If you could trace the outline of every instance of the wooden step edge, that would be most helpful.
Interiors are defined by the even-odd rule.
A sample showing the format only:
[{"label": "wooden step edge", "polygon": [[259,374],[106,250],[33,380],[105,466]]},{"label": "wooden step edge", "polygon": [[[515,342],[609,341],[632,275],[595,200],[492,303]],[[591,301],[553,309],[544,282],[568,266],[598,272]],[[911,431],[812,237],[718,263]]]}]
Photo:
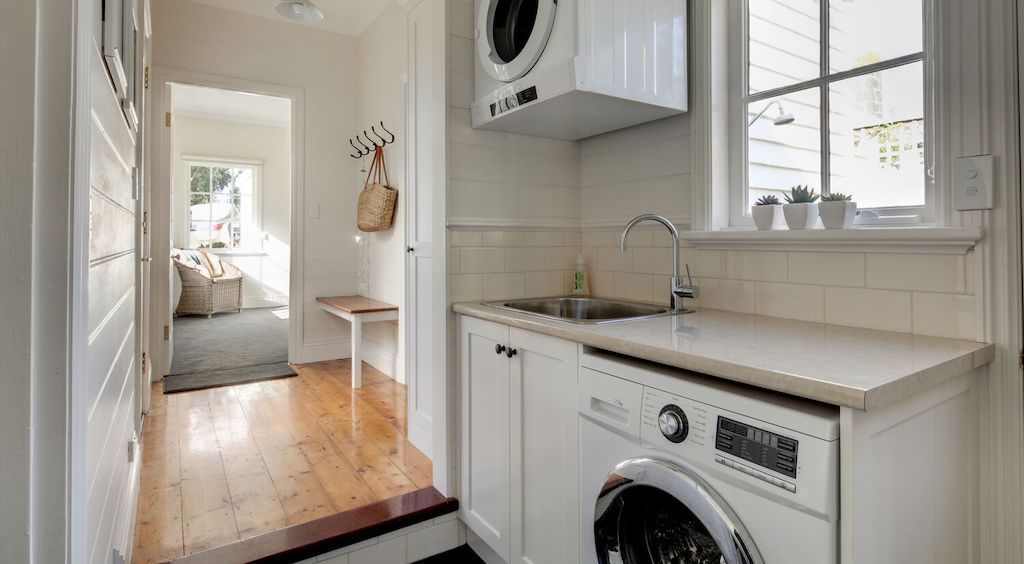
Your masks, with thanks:
[{"label": "wooden step edge", "polygon": [[202,564],[289,563],[306,559],[454,512],[459,508],[456,498],[446,498],[432,486],[340,513],[287,527],[175,559],[172,564]]}]

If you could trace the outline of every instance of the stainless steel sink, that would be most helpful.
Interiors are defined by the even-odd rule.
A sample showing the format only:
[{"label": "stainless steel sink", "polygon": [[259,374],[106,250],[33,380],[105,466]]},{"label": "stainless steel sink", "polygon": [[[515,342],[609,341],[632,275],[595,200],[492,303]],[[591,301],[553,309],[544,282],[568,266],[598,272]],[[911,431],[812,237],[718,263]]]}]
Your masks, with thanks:
[{"label": "stainless steel sink", "polygon": [[680,312],[672,312],[669,307],[651,304],[595,298],[569,297],[512,300],[488,303],[489,306],[570,322],[592,324],[619,322],[673,315]]}]

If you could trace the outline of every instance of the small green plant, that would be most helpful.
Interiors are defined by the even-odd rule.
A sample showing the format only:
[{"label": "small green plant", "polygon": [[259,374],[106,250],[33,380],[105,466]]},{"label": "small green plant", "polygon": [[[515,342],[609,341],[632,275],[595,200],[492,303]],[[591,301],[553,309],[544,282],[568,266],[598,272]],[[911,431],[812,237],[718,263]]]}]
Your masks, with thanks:
[{"label": "small green plant", "polygon": [[849,195],[841,193],[832,193],[821,196],[821,201],[825,202],[842,201],[852,201],[853,197]]},{"label": "small green plant", "polygon": [[777,197],[773,195],[764,195],[755,201],[755,206],[777,205],[781,205],[781,201]]},{"label": "small green plant", "polygon": [[789,194],[785,194],[784,197],[787,203],[791,204],[802,203],[814,203],[821,197],[812,189],[806,186],[799,186],[799,185],[792,188]]}]

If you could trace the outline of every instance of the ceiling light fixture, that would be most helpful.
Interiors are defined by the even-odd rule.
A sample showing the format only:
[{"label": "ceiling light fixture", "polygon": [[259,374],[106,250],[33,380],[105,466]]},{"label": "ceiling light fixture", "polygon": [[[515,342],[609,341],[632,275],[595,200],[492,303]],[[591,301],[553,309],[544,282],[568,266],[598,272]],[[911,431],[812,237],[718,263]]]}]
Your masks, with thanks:
[{"label": "ceiling light fixture", "polygon": [[324,18],[324,13],[309,0],[285,0],[278,3],[275,7],[275,11],[281,16],[290,20],[305,23],[312,23],[320,21]]}]

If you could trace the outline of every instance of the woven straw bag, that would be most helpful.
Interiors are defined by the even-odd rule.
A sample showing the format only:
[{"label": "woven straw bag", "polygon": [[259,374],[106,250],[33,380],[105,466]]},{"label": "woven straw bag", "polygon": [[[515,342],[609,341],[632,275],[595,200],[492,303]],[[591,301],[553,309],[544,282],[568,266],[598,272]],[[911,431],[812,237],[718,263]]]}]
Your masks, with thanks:
[{"label": "woven straw bag", "polygon": [[374,232],[386,230],[392,226],[398,194],[397,190],[388,186],[389,181],[382,147],[378,147],[375,151],[373,160],[363,189],[359,196],[358,203],[357,225],[360,230],[366,232]]}]

